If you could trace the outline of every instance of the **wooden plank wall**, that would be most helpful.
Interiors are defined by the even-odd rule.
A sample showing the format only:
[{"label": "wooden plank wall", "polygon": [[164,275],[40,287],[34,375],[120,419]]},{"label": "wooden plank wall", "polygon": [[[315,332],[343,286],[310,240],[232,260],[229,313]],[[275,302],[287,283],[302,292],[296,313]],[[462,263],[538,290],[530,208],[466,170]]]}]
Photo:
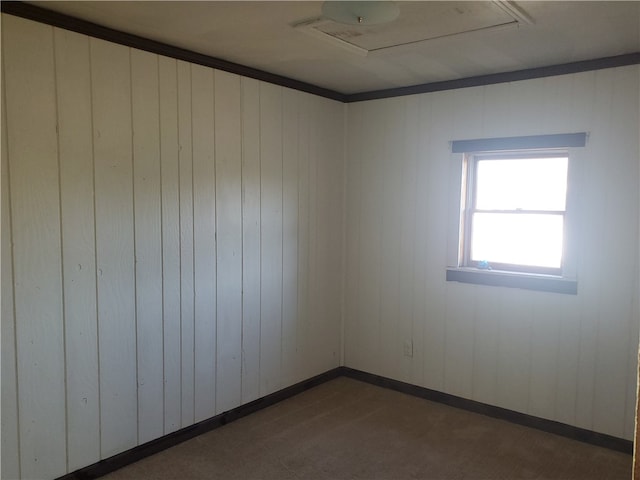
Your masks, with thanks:
[{"label": "wooden plank wall", "polygon": [[340,353],[344,157],[343,104],[95,39],[7,15],[2,15],[2,478],[54,478],[338,366]]},{"label": "wooden plank wall", "polygon": [[[347,366],[494,405],[628,439],[633,439],[638,337],[638,290],[639,66],[632,66],[570,75],[360,103],[349,105],[347,143],[347,258],[345,338]],[[450,186],[449,175],[460,175],[459,168],[451,164],[449,140],[574,132],[589,132],[587,147],[576,150],[570,173],[575,201],[572,245],[577,251],[578,296],[445,282],[450,213],[448,204],[460,191]],[[405,341],[413,345],[413,356],[404,356]]]}]

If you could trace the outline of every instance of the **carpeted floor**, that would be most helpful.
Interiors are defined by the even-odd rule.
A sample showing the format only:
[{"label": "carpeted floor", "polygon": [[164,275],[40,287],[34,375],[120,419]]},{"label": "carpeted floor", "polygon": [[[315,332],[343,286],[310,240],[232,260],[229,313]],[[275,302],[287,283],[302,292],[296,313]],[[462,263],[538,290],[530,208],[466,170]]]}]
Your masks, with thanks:
[{"label": "carpeted floor", "polygon": [[190,440],[103,477],[109,480],[134,479],[271,479],[275,480],[302,479],[323,480],[336,479],[547,479],[580,480],[630,479],[632,466],[631,456],[428,401],[346,378],[341,377],[215,430]]}]

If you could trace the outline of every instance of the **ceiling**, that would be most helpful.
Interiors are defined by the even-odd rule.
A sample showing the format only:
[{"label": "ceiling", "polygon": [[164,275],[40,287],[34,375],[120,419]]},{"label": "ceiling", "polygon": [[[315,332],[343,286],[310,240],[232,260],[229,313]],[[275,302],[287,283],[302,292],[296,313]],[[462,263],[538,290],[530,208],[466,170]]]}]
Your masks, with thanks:
[{"label": "ceiling", "polygon": [[400,16],[391,23],[375,26],[348,26],[321,19],[322,1],[139,1],[135,2],[115,1],[34,1],[29,3],[115,29],[311,84],[345,94],[350,94],[506,72],[640,52],[640,2],[594,1],[520,1],[516,2],[398,1]]}]

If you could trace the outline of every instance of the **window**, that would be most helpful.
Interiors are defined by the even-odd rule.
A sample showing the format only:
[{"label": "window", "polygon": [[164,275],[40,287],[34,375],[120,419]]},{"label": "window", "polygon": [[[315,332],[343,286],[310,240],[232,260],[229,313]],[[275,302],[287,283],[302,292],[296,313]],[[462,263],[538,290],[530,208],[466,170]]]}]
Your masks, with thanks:
[{"label": "window", "polygon": [[510,153],[467,155],[465,162],[466,177],[465,214],[463,231],[464,265],[468,267],[560,275],[562,271],[563,237],[566,205],[568,154],[566,150],[551,152],[529,152],[523,151]]},{"label": "window", "polygon": [[451,147],[457,164],[460,207],[453,215],[460,216],[455,221],[455,258],[448,261],[447,280],[569,293],[577,293],[577,285],[570,265],[573,252],[568,242],[570,166],[572,148],[584,146],[586,142],[586,133],[455,141]]}]

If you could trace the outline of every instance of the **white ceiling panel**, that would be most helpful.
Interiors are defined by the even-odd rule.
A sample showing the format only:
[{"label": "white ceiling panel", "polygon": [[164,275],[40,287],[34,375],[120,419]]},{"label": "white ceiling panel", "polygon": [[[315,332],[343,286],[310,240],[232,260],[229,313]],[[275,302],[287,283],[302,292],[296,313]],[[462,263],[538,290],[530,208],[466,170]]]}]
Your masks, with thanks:
[{"label": "white ceiling panel", "polygon": [[[502,3],[525,12],[532,22],[518,20],[494,1],[463,2],[433,1],[397,2],[400,14],[396,21],[376,26],[349,26],[323,20],[320,1],[159,1],[116,2],[102,1],[37,1],[32,4],[125,32],[347,94],[519,70],[640,52],[640,2],[594,1],[523,1]],[[321,36],[308,35],[298,26],[305,22],[313,24],[320,19]],[[345,42],[357,47],[351,50],[340,45]],[[323,41],[322,35],[334,38],[337,42]]]}]

